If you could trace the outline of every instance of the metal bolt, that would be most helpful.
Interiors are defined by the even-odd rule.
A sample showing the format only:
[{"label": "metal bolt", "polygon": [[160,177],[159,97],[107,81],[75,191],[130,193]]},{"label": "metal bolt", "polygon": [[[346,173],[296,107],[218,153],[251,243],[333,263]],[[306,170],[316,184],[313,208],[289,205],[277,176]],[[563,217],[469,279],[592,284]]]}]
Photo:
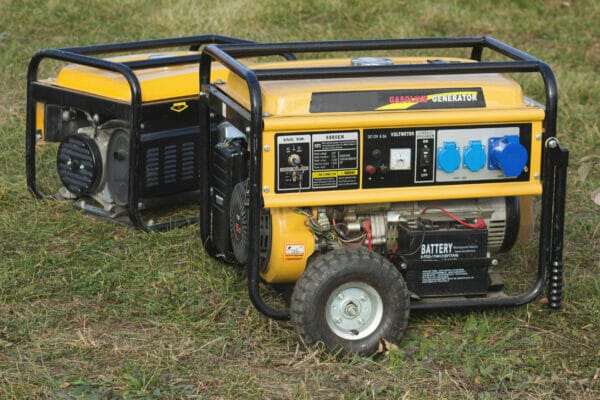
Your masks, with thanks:
[{"label": "metal bolt", "polygon": [[270,146],[269,145],[265,145],[264,147],[264,151],[267,152],[271,151],[270,150]]},{"label": "metal bolt", "polygon": [[270,190],[271,189],[267,186],[264,186],[263,188],[263,192],[268,193]]},{"label": "metal bolt", "polygon": [[359,299],[361,302],[366,302],[367,299],[366,296],[362,295],[361,296]]},{"label": "metal bolt", "polygon": [[401,263],[400,266],[401,269],[406,270],[408,268],[408,264],[406,263]]},{"label": "metal bolt", "polygon": [[245,129],[246,134],[247,133],[250,133],[251,129],[248,125]]},{"label": "metal bolt", "polygon": [[80,170],[85,170],[85,165],[83,164],[82,163],[79,167]]},{"label": "metal bolt", "polygon": [[337,296],[340,301],[344,300],[344,296],[341,292],[340,294],[337,295],[339,296]]},{"label": "metal bolt", "polygon": [[345,310],[346,314],[350,316],[356,316],[358,312],[358,307],[353,303],[351,302],[347,304]]},{"label": "metal bolt", "polygon": [[156,222],[152,219],[150,219],[147,224],[149,226],[153,226],[155,223]]},{"label": "metal bolt", "polygon": [[338,323],[338,324],[342,322],[342,318],[340,317],[337,318],[336,319],[335,317],[334,322]]},{"label": "metal bolt", "polygon": [[498,260],[496,259],[492,259],[490,263],[491,263],[492,266],[494,266],[498,265]]},{"label": "metal bolt", "polygon": [[537,134],[535,137],[535,138],[537,141],[541,140],[542,136],[541,134]]},{"label": "metal bolt", "polygon": [[556,148],[558,145],[558,141],[554,138],[550,138],[547,142],[547,147],[552,148]]},{"label": "metal bolt", "polygon": [[539,173],[535,173],[534,175],[534,179],[539,179],[540,177]]},{"label": "metal bolt", "polygon": [[92,118],[95,123],[99,123],[100,119],[99,115],[97,113],[95,114],[94,114]]},{"label": "metal bolt", "polygon": [[265,117],[269,117],[270,115],[271,114],[267,112],[263,112],[262,116]]}]

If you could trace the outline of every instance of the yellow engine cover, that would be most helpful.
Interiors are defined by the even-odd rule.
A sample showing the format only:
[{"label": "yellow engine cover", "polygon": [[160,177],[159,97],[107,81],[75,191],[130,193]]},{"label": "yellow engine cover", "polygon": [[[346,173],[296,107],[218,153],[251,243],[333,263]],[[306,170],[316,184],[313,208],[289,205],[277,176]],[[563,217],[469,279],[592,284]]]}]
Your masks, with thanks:
[{"label": "yellow engine cover", "polygon": [[308,258],[312,255],[315,249],[315,240],[312,234],[305,224],[306,216],[294,213],[292,209],[286,208],[278,208],[270,210],[272,223],[271,230],[271,249],[269,262],[262,274],[263,279],[270,283],[280,283],[295,282],[304,271]]}]

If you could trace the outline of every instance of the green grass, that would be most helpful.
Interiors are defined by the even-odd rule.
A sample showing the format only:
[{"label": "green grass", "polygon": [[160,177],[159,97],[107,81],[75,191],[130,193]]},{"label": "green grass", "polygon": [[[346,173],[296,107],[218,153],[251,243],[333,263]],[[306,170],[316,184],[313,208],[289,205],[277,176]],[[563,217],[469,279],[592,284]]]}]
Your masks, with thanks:
[{"label": "green grass", "polygon": [[[597,399],[600,395],[600,210],[588,195],[600,185],[600,117],[600,4],[596,1],[377,1],[265,1],[199,2],[134,0],[125,2],[0,0],[0,273],[0,398],[81,399],[221,398],[350,399],[474,399],[519,398],[542,399]],[[249,303],[242,271],[211,260],[201,249],[197,227],[189,227],[162,234],[144,234],[84,216],[65,204],[34,200],[26,190],[24,166],[25,79],[28,60],[38,49],[196,34],[211,32],[267,41],[292,40],[477,35],[488,34],[542,58],[554,68],[560,87],[559,138],[571,151],[567,204],[565,247],[566,293],[562,311],[547,312],[542,298],[525,307],[464,313],[420,313],[412,316],[406,336],[385,356],[374,359],[326,354],[317,347],[305,347],[288,323],[271,321],[259,314]],[[527,89],[537,90],[534,83],[525,82]]]}]

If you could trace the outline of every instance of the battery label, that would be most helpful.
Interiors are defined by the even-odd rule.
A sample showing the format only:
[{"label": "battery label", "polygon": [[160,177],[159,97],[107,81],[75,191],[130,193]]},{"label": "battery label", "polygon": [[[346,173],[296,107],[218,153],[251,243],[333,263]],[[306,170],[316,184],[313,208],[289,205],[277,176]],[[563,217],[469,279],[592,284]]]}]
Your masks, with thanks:
[{"label": "battery label", "polygon": [[422,243],[420,251],[420,258],[423,260],[438,260],[443,259],[443,260],[463,258],[471,258],[476,256],[479,252],[479,248],[478,244],[457,244],[450,242],[443,243]]},{"label": "battery label", "polygon": [[277,135],[276,139],[277,147],[277,192],[294,191],[355,189],[359,187],[359,134],[357,130],[350,132],[336,132],[281,135]]},{"label": "battery label", "polygon": [[444,283],[448,283],[452,281],[457,281],[472,280],[476,278],[472,274],[468,272],[463,268],[454,268],[452,269],[437,269],[423,270],[421,273],[421,283],[423,284]]},{"label": "battery label", "polygon": [[442,261],[426,261],[410,264],[406,274],[406,280],[409,290],[422,297],[437,296],[474,295],[486,293],[488,288],[487,259],[479,259],[473,259]]},{"label": "battery label", "polygon": [[422,262],[440,262],[473,259],[485,258],[487,254],[487,239],[488,233],[487,229],[441,229],[421,231],[415,230],[401,234],[398,239],[400,255],[404,253],[407,259]]}]

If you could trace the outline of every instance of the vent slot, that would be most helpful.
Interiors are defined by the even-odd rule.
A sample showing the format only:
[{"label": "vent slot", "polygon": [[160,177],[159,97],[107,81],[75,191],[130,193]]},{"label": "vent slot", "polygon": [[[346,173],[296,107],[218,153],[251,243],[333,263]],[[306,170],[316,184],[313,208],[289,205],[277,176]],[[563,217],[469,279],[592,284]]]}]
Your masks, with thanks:
[{"label": "vent slot", "polygon": [[198,131],[194,129],[184,129],[180,130],[160,132],[142,135],[142,162],[145,175],[142,180],[142,197],[151,197],[197,190],[199,171],[196,153],[198,146]]}]

